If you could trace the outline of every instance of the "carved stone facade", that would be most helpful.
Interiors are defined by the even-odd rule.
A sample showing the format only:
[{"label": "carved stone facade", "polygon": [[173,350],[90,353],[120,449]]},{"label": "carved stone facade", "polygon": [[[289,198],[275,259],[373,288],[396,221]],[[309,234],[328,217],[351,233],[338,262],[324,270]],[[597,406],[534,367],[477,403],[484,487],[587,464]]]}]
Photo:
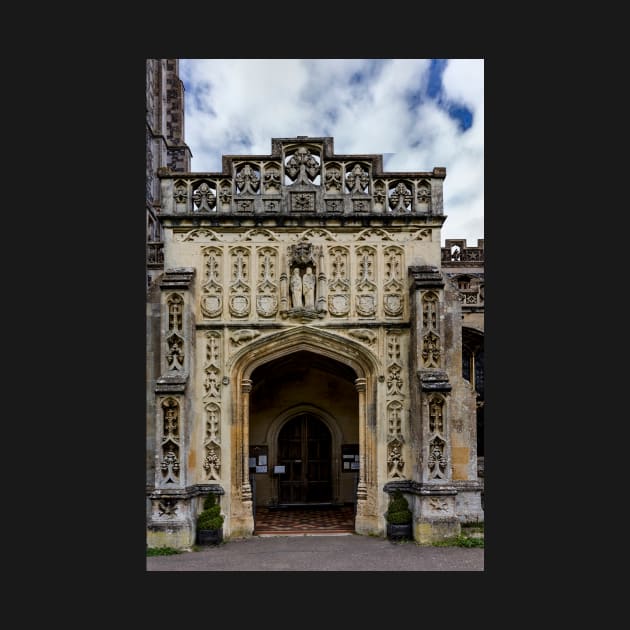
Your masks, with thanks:
[{"label": "carved stone facade", "polygon": [[255,525],[255,506],[303,503],[354,503],[356,533],[384,536],[388,493],[399,487],[407,496],[414,512],[414,538],[423,542],[459,532],[461,521],[482,520],[481,482],[477,475],[475,392],[462,375],[461,300],[441,269],[440,229],[443,223],[442,188],[446,169],[409,173],[384,173],[381,155],[335,155],[332,137],[272,138],[270,155],[224,156],[222,173],[159,173],[162,203],[159,218],[164,237],[164,269],[148,307],[149,408],[147,433],[151,454],[147,482],[148,544],[188,547],[194,542],[194,522],[205,493],[219,494],[226,538],[251,536]]}]

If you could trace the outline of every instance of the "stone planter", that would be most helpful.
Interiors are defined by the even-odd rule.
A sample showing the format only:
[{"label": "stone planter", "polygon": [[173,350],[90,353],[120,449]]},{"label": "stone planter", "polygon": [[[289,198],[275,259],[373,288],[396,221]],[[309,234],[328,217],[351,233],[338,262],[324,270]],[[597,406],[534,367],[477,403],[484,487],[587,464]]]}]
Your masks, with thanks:
[{"label": "stone planter", "polygon": [[412,523],[398,524],[393,524],[387,523],[386,530],[388,539],[396,541],[401,540],[412,540]]},{"label": "stone planter", "polygon": [[217,545],[221,543],[223,539],[223,532],[222,528],[218,530],[197,530],[197,544],[206,546],[207,545]]}]

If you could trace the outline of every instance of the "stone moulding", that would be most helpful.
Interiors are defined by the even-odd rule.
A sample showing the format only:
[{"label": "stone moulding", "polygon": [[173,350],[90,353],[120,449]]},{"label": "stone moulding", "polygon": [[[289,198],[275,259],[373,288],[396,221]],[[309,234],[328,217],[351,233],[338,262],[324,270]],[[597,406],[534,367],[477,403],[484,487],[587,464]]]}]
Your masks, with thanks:
[{"label": "stone moulding", "polygon": [[449,381],[449,378],[447,373],[441,370],[419,370],[417,374],[422,391],[438,391],[447,392],[451,391],[452,387]]}]

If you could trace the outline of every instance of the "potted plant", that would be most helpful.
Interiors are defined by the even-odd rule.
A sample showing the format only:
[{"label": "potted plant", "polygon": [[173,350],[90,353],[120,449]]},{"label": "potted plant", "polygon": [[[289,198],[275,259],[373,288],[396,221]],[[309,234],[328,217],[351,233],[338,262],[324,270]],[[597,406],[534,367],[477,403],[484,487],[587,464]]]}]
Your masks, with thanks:
[{"label": "potted plant", "polygon": [[197,518],[197,544],[202,545],[216,545],[223,541],[223,533],[222,526],[225,518],[220,514],[220,507],[217,503],[215,495],[211,493],[204,499],[203,509]]},{"label": "potted plant", "polygon": [[387,538],[391,540],[408,540],[412,539],[412,514],[407,500],[400,490],[396,490],[390,496],[390,500],[385,517],[387,524]]}]

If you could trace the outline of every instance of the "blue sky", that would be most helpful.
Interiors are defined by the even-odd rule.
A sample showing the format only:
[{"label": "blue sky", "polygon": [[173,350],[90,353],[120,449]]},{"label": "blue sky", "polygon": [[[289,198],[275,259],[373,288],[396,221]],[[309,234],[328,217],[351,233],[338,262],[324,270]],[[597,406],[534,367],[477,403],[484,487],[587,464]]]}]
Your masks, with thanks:
[{"label": "blue sky", "polygon": [[191,170],[195,172],[220,172],[222,154],[270,154],[273,137],[316,136],[333,136],[335,154],[383,154],[385,171],[430,171],[436,166],[447,167],[447,176],[444,185],[444,212],[448,217],[442,229],[442,243],[447,238],[465,238],[473,247],[484,234],[484,65],[481,59],[180,59],[179,74],[185,85],[185,139],[192,152]]}]

